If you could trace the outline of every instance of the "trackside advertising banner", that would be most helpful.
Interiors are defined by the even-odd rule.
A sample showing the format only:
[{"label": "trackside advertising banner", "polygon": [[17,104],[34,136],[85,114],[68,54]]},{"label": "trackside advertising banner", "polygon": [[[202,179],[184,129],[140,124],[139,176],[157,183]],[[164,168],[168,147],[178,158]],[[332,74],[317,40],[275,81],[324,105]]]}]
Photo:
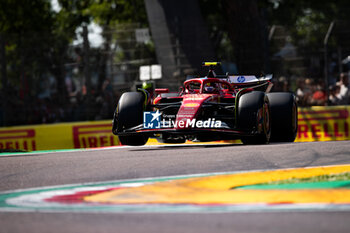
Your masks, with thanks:
[{"label": "trackside advertising banner", "polygon": [[298,115],[298,132],[296,141],[302,142],[311,141],[320,141],[343,140],[350,140],[349,130],[350,120],[350,106],[339,106],[325,107],[317,106],[309,108],[300,108]]},{"label": "trackside advertising banner", "polygon": [[113,135],[111,131],[112,125],[111,120],[106,121],[71,123],[63,123],[48,125],[39,125],[15,127],[0,128],[0,149],[13,149],[30,151],[39,150],[65,149],[80,148],[91,148],[112,146],[119,145],[118,137]]},{"label": "trackside advertising banner", "polygon": [[[119,145],[118,137],[114,136],[111,132],[112,124],[111,120],[105,121],[84,122],[74,123],[63,123],[48,125],[40,125],[13,127],[8,127],[0,128],[0,150],[9,149],[30,151],[39,150],[67,149],[78,148],[91,148],[113,146]],[[298,121],[299,127],[296,142],[317,141],[344,140],[350,140],[350,106],[335,106],[331,107],[321,107],[299,108]]]}]

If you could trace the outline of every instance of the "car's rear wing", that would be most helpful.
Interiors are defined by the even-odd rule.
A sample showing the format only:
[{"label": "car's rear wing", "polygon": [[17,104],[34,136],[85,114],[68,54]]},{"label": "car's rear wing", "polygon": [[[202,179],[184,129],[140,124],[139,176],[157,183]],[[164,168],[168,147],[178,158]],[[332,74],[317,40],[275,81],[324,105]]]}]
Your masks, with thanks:
[{"label": "car's rear wing", "polygon": [[227,81],[232,84],[239,85],[251,85],[260,83],[269,81],[271,80],[273,75],[271,74],[266,75],[261,77],[259,77],[252,75],[244,75],[232,76],[228,76],[228,77]]},{"label": "car's rear wing", "polygon": [[232,76],[228,76],[227,81],[232,84],[235,88],[252,88],[256,90],[263,91],[267,93],[270,92],[272,87],[273,87],[273,83],[269,81],[271,80],[273,75],[269,74],[264,76],[259,77],[252,75],[246,75]]}]

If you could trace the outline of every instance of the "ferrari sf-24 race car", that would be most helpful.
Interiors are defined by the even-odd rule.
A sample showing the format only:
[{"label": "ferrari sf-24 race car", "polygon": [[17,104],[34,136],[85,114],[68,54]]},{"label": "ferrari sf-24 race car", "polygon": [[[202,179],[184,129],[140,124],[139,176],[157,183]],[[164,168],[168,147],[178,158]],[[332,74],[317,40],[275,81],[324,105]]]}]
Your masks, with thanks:
[{"label": "ferrari sf-24 race car", "polygon": [[187,140],[201,142],[241,139],[244,144],[266,144],[270,142],[294,142],[297,131],[297,106],[295,98],[292,93],[279,92],[269,93],[273,85],[271,81],[272,75],[259,76],[249,75],[232,76],[228,75],[217,75],[214,70],[215,66],[221,64],[216,62],[204,62],[203,66],[209,66],[209,71],[206,77],[190,78],[184,82],[178,93],[170,93],[168,88],[154,89],[154,97],[146,90],[140,89],[136,92],[126,92],[120,98],[114,114],[112,132],[119,137],[121,144],[137,146],[145,144],[149,138],[157,138],[158,142],[169,143],[183,143]]}]

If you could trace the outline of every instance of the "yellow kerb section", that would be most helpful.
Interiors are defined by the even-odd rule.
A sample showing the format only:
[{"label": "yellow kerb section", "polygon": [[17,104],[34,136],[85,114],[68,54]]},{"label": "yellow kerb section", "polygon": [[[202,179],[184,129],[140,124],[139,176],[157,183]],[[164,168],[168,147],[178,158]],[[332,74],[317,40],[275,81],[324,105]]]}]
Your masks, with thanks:
[{"label": "yellow kerb section", "polygon": [[256,184],[295,178],[306,178],[315,176],[344,173],[350,171],[350,165],[337,165],[324,167],[291,169],[255,172],[250,172],[237,174],[219,175],[197,178],[192,178],[162,182],[146,185],[140,187],[128,188],[106,192],[86,197],[85,201],[92,202],[122,204],[224,204],[248,204],[265,203],[270,204],[293,203],[332,203],[336,204],[345,203],[350,203],[350,189],[321,189],[277,190],[253,190],[233,189],[236,187]]}]

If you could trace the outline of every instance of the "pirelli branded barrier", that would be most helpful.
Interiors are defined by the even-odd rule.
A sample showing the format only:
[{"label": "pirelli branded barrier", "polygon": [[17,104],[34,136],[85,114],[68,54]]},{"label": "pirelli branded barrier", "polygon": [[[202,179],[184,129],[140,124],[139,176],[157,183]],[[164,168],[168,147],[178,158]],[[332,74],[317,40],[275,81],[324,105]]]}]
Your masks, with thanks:
[{"label": "pirelli branded barrier", "polygon": [[[15,127],[10,127],[0,128],[0,151],[5,149],[22,150],[28,151],[41,150],[66,149],[79,148],[88,148],[105,147],[119,145],[118,137],[114,136],[111,132],[112,123],[111,120],[103,121],[72,123],[63,123],[48,125],[39,125]],[[349,126],[350,124],[350,106],[336,106],[334,107],[322,107],[300,108],[298,118],[298,132],[296,141],[300,142],[313,141],[348,140],[350,140]]]},{"label": "pirelli branded barrier", "polygon": [[63,123],[48,125],[39,125],[15,127],[0,128],[0,149],[11,149],[31,151],[36,150],[68,149],[77,148],[91,148],[112,146],[119,145],[118,137],[113,135],[111,131],[112,124],[110,119],[109,121],[104,121],[72,123]]},{"label": "pirelli branded barrier", "polygon": [[321,141],[344,140],[350,140],[349,126],[350,124],[350,106],[317,107],[316,106],[309,108],[300,108],[298,115],[298,132],[296,141],[300,142]]}]

